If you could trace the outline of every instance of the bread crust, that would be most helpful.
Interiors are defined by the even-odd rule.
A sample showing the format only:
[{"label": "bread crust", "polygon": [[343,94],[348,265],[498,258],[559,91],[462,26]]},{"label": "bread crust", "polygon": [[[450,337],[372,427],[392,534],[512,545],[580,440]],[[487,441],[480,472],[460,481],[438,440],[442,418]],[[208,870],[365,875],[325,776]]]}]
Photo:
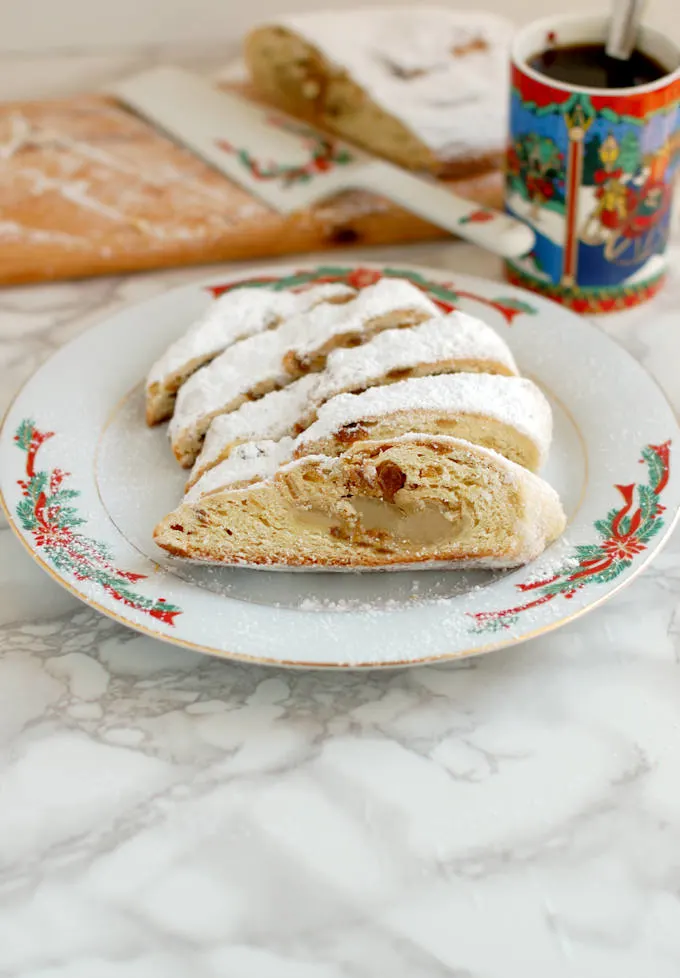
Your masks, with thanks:
[{"label": "bread crust", "polygon": [[564,530],[565,518],[556,492],[542,479],[491,451],[455,438],[416,434],[355,445],[340,457],[308,456],[281,467],[272,479],[244,489],[219,491],[182,505],[159,523],[153,534],[157,544],[171,554],[192,560],[235,565],[368,569],[433,564],[506,567],[517,566],[533,559]]}]

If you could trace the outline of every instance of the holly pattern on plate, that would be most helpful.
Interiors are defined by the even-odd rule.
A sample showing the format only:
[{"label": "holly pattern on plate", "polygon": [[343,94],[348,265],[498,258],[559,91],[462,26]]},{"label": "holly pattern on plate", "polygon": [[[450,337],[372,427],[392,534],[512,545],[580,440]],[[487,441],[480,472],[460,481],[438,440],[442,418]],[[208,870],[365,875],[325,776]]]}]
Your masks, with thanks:
[{"label": "holly pattern on plate", "polygon": [[348,164],[354,161],[352,154],[345,148],[332,139],[307,127],[291,123],[292,122],[274,117],[267,119],[269,123],[278,127],[299,137],[309,152],[309,159],[303,164],[288,164],[271,160],[263,161],[251,155],[246,149],[235,147],[225,139],[216,139],[216,145],[225,152],[234,155],[257,181],[280,181],[284,188],[309,182],[317,175]]},{"label": "holly pattern on plate", "polygon": [[17,505],[16,514],[23,529],[32,536],[35,547],[40,550],[58,572],[69,575],[79,582],[90,582],[124,605],[146,614],[169,625],[174,625],[174,619],[182,610],[163,599],[148,598],[130,586],[145,579],[147,575],[120,570],[113,565],[111,552],[106,545],[83,534],[76,529],[86,522],[71,503],[80,496],[80,492],[67,486],[68,473],[57,467],[49,471],[36,468],[37,456],[42,445],[55,435],[52,431],[40,431],[31,419],[21,421],[14,438],[17,447],[26,454],[23,478],[17,480],[22,492],[22,498]]},{"label": "holly pattern on plate", "polygon": [[490,299],[473,292],[457,289],[453,283],[442,283],[429,280],[421,274],[410,269],[388,268],[380,269],[361,267],[320,266],[313,269],[302,270],[282,277],[271,276],[245,279],[209,288],[215,298],[236,288],[251,287],[268,287],[276,291],[288,289],[297,290],[323,283],[343,283],[358,290],[374,284],[384,278],[398,278],[407,280],[422,291],[445,313],[453,311],[464,298],[491,308],[500,314],[509,325],[520,314],[535,315],[538,310],[528,302],[514,297],[501,297]]},{"label": "holly pattern on plate", "polygon": [[458,223],[464,225],[470,223],[484,223],[492,221],[495,219],[495,214],[491,211],[484,208],[480,208],[460,218]]},{"label": "holly pattern on plate", "polygon": [[623,504],[610,510],[604,518],[596,521],[594,527],[600,537],[599,542],[577,546],[574,552],[556,573],[545,579],[516,585],[518,591],[536,595],[531,600],[500,611],[469,613],[475,623],[472,629],[476,633],[501,631],[516,623],[523,613],[551,601],[560,596],[570,600],[586,584],[607,583],[616,578],[633,563],[634,558],[645,551],[651,538],[659,532],[664,524],[663,514],[665,509],[659,499],[668,482],[671,441],[658,445],[648,445],[642,450],[640,462],[647,466],[647,481],[643,483],[615,486],[623,500]]}]

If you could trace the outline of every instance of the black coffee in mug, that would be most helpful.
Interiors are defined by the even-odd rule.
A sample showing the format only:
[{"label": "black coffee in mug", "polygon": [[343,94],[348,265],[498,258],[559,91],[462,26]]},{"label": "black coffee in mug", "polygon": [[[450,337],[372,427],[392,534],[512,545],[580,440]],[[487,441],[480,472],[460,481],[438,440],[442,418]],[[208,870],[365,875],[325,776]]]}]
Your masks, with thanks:
[{"label": "black coffee in mug", "polygon": [[598,43],[588,43],[552,47],[528,59],[529,66],[541,74],[557,81],[587,88],[612,89],[637,87],[654,82],[669,73],[668,69],[646,53],[636,49],[627,61],[610,57],[606,52],[605,45]]}]

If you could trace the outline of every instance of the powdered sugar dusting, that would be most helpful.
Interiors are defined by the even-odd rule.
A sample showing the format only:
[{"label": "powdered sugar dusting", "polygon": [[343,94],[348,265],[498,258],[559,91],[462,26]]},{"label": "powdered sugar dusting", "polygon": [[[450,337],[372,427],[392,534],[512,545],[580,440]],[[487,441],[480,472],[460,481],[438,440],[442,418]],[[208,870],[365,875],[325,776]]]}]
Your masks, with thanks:
[{"label": "powdered sugar dusting", "polygon": [[444,316],[438,316],[406,329],[389,329],[360,346],[332,351],[321,374],[306,376],[280,391],[273,391],[256,401],[248,402],[232,413],[217,417],[210,426],[200,455],[194,467],[194,473],[201,472],[221,455],[226,447],[236,441],[276,438],[289,434],[322,404],[344,390],[360,390],[389,382],[390,371],[431,367],[435,373],[439,364],[448,364],[448,369],[455,370],[455,361],[478,360],[490,368],[499,364],[515,374],[518,368],[508,347],[496,332],[479,319],[458,311]]},{"label": "powdered sugar dusting", "polygon": [[321,404],[340,391],[372,386],[384,378],[390,371],[415,368],[419,366],[453,360],[478,360],[501,365],[514,374],[518,373],[516,364],[506,344],[493,329],[477,318],[455,310],[448,315],[435,317],[409,329],[385,331],[361,347],[334,351],[330,356],[314,393],[315,403]]},{"label": "powdered sugar dusting", "polygon": [[307,310],[318,303],[331,298],[352,294],[354,290],[340,283],[328,283],[312,287],[302,292],[283,291],[277,292],[265,288],[247,287],[229,291],[212,302],[205,314],[182,335],[150,369],[147,384],[161,383],[186,369],[192,361],[205,362],[234,343],[268,329],[279,321]]},{"label": "powdered sugar dusting", "polygon": [[490,417],[513,427],[535,443],[543,459],[547,455],[552,433],[552,411],[542,392],[529,379],[486,374],[461,373],[409,379],[382,387],[374,387],[359,394],[342,394],[329,400],[319,409],[317,421],[298,437],[298,447],[334,436],[343,426],[366,420],[380,418],[396,412],[426,410],[445,416],[460,414],[473,414]]},{"label": "powdered sugar dusting", "polygon": [[502,149],[505,132],[508,51],[512,28],[508,21],[483,13],[453,11],[416,5],[410,7],[317,12],[284,17],[279,23],[297,33],[318,49],[329,61],[342,68],[384,110],[400,120],[442,159],[449,159],[476,150],[485,152]]},{"label": "powdered sugar dusting", "polygon": [[227,446],[238,440],[275,439],[290,433],[322,404],[342,391],[363,389],[389,382],[390,371],[432,367],[435,373],[439,364],[448,364],[448,369],[455,370],[455,361],[480,361],[491,370],[493,366],[500,365],[517,374],[517,367],[507,345],[495,331],[480,320],[461,312],[454,312],[444,316],[438,316],[410,328],[386,330],[366,343],[354,348],[334,350],[329,356],[324,370],[319,375],[308,375],[283,390],[271,392],[257,401],[244,404],[236,412],[216,418],[209,428],[202,451],[195,465],[194,472],[198,473],[219,457]]},{"label": "powdered sugar dusting", "polygon": [[194,156],[163,137],[135,117],[103,98],[85,97],[75,99],[10,105],[0,116],[0,203],[3,214],[3,234],[47,244],[49,234],[62,245],[65,232],[88,247],[120,247],[124,236],[129,246],[138,245],[140,236],[154,242],[210,236],[258,213],[267,214],[267,208],[214,172]]},{"label": "powdered sugar dusting", "polygon": [[397,310],[420,313],[426,316],[437,316],[437,307],[418,289],[405,280],[389,278],[363,289],[356,298],[344,304],[320,303],[283,321],[277,328],[241,341],[228,348],[210,364],[196,372],[180,390],[170,428],[170,434],[173,444],[201,426],[203,419],[228,407],[238,398],[262,386],[284,386],[293,379],[283,363],[285,355],[310,356],[337,337],[352,334],[359,338],[371,320]]},{"label": "powdered sugar dusting", "polygon": [[179,390],[173,416],[169,426],[169,435],[174,446],[187,435],[199,429],[204,420],[220,410],[227,410],[240,398],[245,398],[247,393],[266,380],[272,387],[285,383],[287,378],[282,361],[283,354],[273,330],[250,337],[231,346],[209,364],[194,373]]},{"label": "powdered sugar dusting", "polygon": [[[330,594],[319,593],[302,597],[294,606],[299,610],[312,613],[359,613],[378,616],[383,614],[402,611],[411,607],[438,606],[443,609],[449,607],[453,598],[462,595],[472,595],[482,591],[512,571],[508,569],[456,568],[454,573],[448,572],[442,565],[427,566],[420,565],[411,578],[403,568],[401,574],[390,574],[389,592],[377,591],[379,575],[372,575],[370,581],[363,575],[356,575],[357,584],[352,587],[351,578],[345,575],[343,582],[343,593],[340,598],[335,590]],[[273,601],[273,607],[287,607],[290,603]]]},{"label": "powdered sugar dusting", "polygon": [[370,320],[399,310],[420,312],[429,317],[438,315],[437,306],[407,280],[395,278],[383,278],[373,285],[362,290],[354,301],[341,306],[321,305],[306,315],[301,314],[281,325],[279,333],[283,348],[300,356],[312,354],[335,336],[348,333],[361,333]]},{"label": "powdered sugar dusting", "polygon": [[240,441],[276,440],[289,433],[308,408],[311,394],[318,382],[317,375],[311,374],[299,379],[283,389],[271,392],[258,400],[245,402],[238,410],[215,418],[207,432],[203,447],[192,471],[192,478],[219,457],[227,446]]},{"label": "powdered sugar dusting", "polygon": [[271,478],[280,467],[291,459],[294,443],[292,438],[286,436],[278,441],[267,440],[244,443],[235,447],[228,459],[204,474],[185,496],[185,502],[193,502],[205,495],[230,485],[245,484],[263,481]]}]

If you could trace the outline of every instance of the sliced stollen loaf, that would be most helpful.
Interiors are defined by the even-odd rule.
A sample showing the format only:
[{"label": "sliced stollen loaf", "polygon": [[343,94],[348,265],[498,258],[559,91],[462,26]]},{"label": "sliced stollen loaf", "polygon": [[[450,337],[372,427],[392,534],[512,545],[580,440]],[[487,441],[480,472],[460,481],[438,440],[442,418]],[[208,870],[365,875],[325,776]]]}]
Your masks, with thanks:
[{"label": "sliced stollen loaf", "polygon": [[193,324],[187,332],[171,345],[150,370],[146,384],[146,418],[149,425],[157,424],[172,416],[177,392],[184,382],[199,368],[213,359],[232,344],[278,325],[283,320],[306,310],[323,301],[343,301],[355,295],[354,290],[342,284],[329,283],[318,285],[297,293],[289,291],[276,292],[263,288],[245,287],[228,292],[212,302],[203,316]]},{"label": "sliced stollen loaf", "polygon": [[[398,437],[411,432],[458,437],[494,450],[508,459],[533,471],[541,467],[548,453],[552,431],[552,414],[548,401],[532,381],[522,378],[487,375],[458,374],[405,380],[386,387],[372,388],[358,395],[338,395],[320,408],[318,420],[295,440],[284,438],[285,450],[281,451],[278,440],[257,441],[257,469],[251,480],[271,478],[290,452],[296,457],[319,454],[335,457],[359,441]],[[250,443],[243,443],[233,460],[231,454],[223,461],[203,473],[189,489],[186,498],[192,500],[244,481],[239,459],[243,450],[251,456]]]},{"label": "sliced stollen loaf", "polygon": [[314,12],[288,16],[254,30],[245,41],[245,59],[257,93],[267,101],[322,128],[338,134],[405,167],[429,170],[442,176],[465,176],[500,164],[505,144],[508,52],[513,26],[507,21],[489,14],[415,5],[403,7]]},{"label": "sliced stollen loaf", "polygon": [[276,328],[241,341],[229,347],[208,365],[195,372],[180,389],[169,429],[173,452],[184,467],[192,465],[200,451],[204,436],[213,418],[235,410],[248,399],[254,399],[289,384],[298,377],[323,369],[328,355],[333,349],[361,344],[382,330],[413,325],[437,315],[439,310],[421,291],[405,280],[385,278],[361,291],[356,297],[342,304],[323,302],[284,321]]},{"label": "sliced stollen loaf", "polygon": [[338,455],[359,440],[393,438],[413,431],[457,437],[494,449],[509,459],[533,471],[539,469],[547,456],[552,435],[552,413],[549,403],[536,385],[527,378],[461,373],[408,379],[388,386],[372,388],[360,394],[341,394],[326,402],[319,410],[317,420],[299,436],[296,442],[296,458],[308,454]]},{"label": "sliced stollen loaf", "polygon": [[153,535],[158,545],[172,554],[189,559],[223,564],[338,569],[372,569],[427,565],[512,567],[531,561],[564,530],[565,518],[556,492],[540,478],[493,451],[451,437],[416,434],[355,444],[339,457],[307,456],[282,466],[270,480],[241,489],[220,491],[182,505],[158,524]]},{"label": "sliced stollen loaf", "polygon": [[498,334],[481,320],[457,311],[444,316],[434,317],[421,324],[405,329],[384,331],[360,347],[335,350],[328,357],[325,369],[317,375],[308,375],[280,391],[274,391],[256,401],[243,404],[237,411],[215,418],[208,431],[200,454],[194,465],[188,484],[192,486],[203,473],[228,457],[233,445],[246,440],[276,439],[303,431],[315,420],[318,407],[339,393],[361,391],[373,386],[393,383],[404,378],[462,371],[516,375],[518,371],[510,350]]}]

